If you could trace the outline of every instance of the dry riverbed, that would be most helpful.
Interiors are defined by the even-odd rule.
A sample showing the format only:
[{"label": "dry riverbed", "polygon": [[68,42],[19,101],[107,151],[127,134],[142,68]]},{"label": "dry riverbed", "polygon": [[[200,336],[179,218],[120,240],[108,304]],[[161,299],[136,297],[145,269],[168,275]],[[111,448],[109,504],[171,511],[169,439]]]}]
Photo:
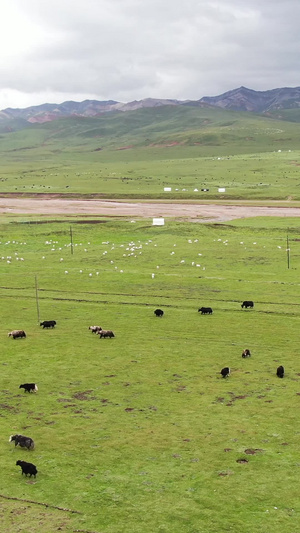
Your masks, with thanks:
[{"label": "dry riverbed", "polygon": [[0,214],[54,215],[93,215],[115,217],[149,218],[154,217],[171,217],[202,222],[209,221],[221,222],[236,219],[263,216],[286,217],[300,217],[300,208],[295,207],[261,206],[251,206],[204,204],[149,202],[134,202],[109,200],[54,198],[18,198],[2,197],[0,201]]}]

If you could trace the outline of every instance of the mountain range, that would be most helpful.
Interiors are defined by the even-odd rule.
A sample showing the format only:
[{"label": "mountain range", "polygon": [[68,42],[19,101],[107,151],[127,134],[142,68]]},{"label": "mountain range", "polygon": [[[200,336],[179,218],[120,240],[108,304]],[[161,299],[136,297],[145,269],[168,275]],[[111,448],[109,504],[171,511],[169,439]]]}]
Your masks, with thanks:
[{"label": "mountain range", "polygon": [[180,106],[216,108],[221,108],[227,110],[249,112],[273,116],[281,119],[280,110],[300,109],[300,87],[290,88],[281,88],[264,91],[256,91],[242,86],[242,87],[226,92],[218,96],[207,96],[195,101],[189,100],[159,99],[147,98],[142,100],[123,103],[112,100],[105,101],[87,100],[81,102],[67,101],[61,104],[50,104],[46,103],[41,105],[28,107],[23,109],[6,108],[0,112],[0,121],[7,123],[7,131],[13,131],[15,127],[10,128],[9,123],[18,123],[17,129],[24,127],[29,123],[46,123],[60,118],[79,117],[98,117],[107,113],[120,113],[145,108],[156,108],[162,106]]}]

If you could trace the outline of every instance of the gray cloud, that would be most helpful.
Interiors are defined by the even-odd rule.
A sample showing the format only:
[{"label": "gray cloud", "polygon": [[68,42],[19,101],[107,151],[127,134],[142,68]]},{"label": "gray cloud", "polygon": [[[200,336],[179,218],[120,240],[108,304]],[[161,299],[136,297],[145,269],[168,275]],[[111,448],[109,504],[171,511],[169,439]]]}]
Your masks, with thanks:
[{"label": "gray cloud", "polygon": [[258,90],[299,85],[299,33],[300,3],[296,0],[279,3],[275,0],[249,0],[247,4],[240,0],[189,0],[185,3],[179,0],[52,0],[11,0],[6,12],[2,10],[0,46],[0,107],[33,105],[47,101],[58,102],[68,99],[96,98],[100,100],[111,99],[126,101],[148,97],[188,99],[198,99],[205,95],[214,95],[242,85]]}]

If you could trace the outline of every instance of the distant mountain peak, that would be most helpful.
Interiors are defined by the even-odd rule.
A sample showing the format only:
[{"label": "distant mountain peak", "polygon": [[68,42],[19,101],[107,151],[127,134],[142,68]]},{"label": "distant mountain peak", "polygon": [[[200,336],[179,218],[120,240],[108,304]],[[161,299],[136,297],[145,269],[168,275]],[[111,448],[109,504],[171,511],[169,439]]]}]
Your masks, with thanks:
[{"label": "distant mountain peak", "polygon": [[296,108],[300,108],[300,87],[291,88],[287,87],[263,91],[258,91],[242,86],[217,96],[206,96],[197,101],[187,100],[181,101],[174,99],[159,99],[150,97],[140,100],[135,100],[131,102],[125,103],[118,102],[114,100],[101,101],[95,100],[85,100],[81,102],[70,101],[66,101],[60,104],[51,104],[47,103],[22,109],[6,108],[0,112],[0,120],[5,121],[20,120],[29,123],[40,123],[52,121],[61,118],[66,118],[74,116],[79,117],[95,117],[112,112],[122,112],[133,111],[145,108],[157,108],[161,106],[175,106],[182,105],[208,107],[217,107],[229,110],[242,111],[260,113],[266,113],[275,110]]},{"label": "distant mountain peak", "polygon": [[220,108],[241,111],[247,111],[259,113],[265,113],[274,110],[298,107],[300,107],[300,87],[290,88],[281,88],[264,91],[257,91],[241,86],[240,88],[234,89],[217,96],[211,97],[203,97],[200,101]]},{"label": "distant mountain peak", "polygon": [[169,99],[146,98],[141,100],[137,100],[127,103],[123,103],[112,100],[105,101],[89,100],[85,100],[81,102],[70,101],[66,101],[60,104],[51,104],[47,103],[35,106],[31,106],[23,109],[17,108],[6,108],[0,112],[0,119],[10,119],[21,118],[31,123],[40,122],[38,123],[46,122],[60,118],[64,118],[72,116],[95,117],[113,111],[129,111],[144,108],[150,108],[168,105],[178,105],[183,103],[177,100]]}]

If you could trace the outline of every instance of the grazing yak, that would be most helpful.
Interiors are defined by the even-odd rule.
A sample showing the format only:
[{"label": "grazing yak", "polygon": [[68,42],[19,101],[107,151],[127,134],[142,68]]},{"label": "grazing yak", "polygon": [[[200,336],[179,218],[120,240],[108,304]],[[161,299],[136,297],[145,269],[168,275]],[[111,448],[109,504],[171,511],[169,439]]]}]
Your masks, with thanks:
[{"label": "grazing yak", "polygon": [[253,301],[245,301],[241,304],[241,308],[253,308],[254,306],[254,305]]},{"label": "grazing yak", "polygon": [[100,332],[102,329],[102,327],[98,326],[89,326],[89,330],[93,331],[92,332],[92,333],[96,333],[96,334]]},{"label": "grazing yak", "polygon": [[279,378],[283,378],[284,376],[284,368],[281,364],[277,369],[276,373]]},{"label": "grazing yak", "polygon": [[154,312],[155,316],[158,317],[162,317],[164,315],[164,311],[160,309],[156,309]]},{"label": "grazing yak", "polygon": [[251,353],[249,349],[244,349],[242,353],[242,357],[245,358],[247,358],[251,356]]},{"label": "grazing yak", "polygon": [[220,373],[224,379],[225,378],[228,377],[230,374],[230,368],[228,367],[224,367],[221,371]]},{"label": "grazing yak", "polygon": [[38,471],[35,465],[31,463],[29,463],[25,461],[18,460],[16,463],[16,465],[20,466],[22,470],[22,475],[25,474],[25,476],[30,475],[28,476],[32,477],[32,474],[35,478]]},{"label": "grazing yak", "polygon": [[23,448],[27,448],[29,450],[33,450],[34,448],[34,442],[32,438],[17,434],[15,435],[11,435],[9,439],[9,442],[15,442],[15,447],[18,445]]},{"label": "grazing yak", "polygon": [[24,330],[14,330],[9,333],[8,332],[8,337],[12,337],[13,339],[22,338],[26,338],[26,334]]},{"label": "grazing yak", "polygon": [[43,326],[43,329],[48,328],[54,328],[56,324],[56,321],[55,320],[51,320],[49,321],[44,321],[40,323],[40,326]]},{"label": "grazing yak", "polygon": [[100,338],[111,338],[115,337],[114,333],[110,330],[103,330],[102,328],[102,330],[98,332]]},{"label": "grazing yak", "polygon": [[212,314],[213,312],[212,308],[210,307],[202,307],[198,309],[198,312],[201,312],[202,315],[207,314]]},{"label": "grazing yak", "polygon": [[37,392],[38,390],[38,388],[36,384],[34,383],[24,383],[19,386],[19,388],[24,388],[24,392],[26,392],[26,391],[30,393],[31,392]]}]

